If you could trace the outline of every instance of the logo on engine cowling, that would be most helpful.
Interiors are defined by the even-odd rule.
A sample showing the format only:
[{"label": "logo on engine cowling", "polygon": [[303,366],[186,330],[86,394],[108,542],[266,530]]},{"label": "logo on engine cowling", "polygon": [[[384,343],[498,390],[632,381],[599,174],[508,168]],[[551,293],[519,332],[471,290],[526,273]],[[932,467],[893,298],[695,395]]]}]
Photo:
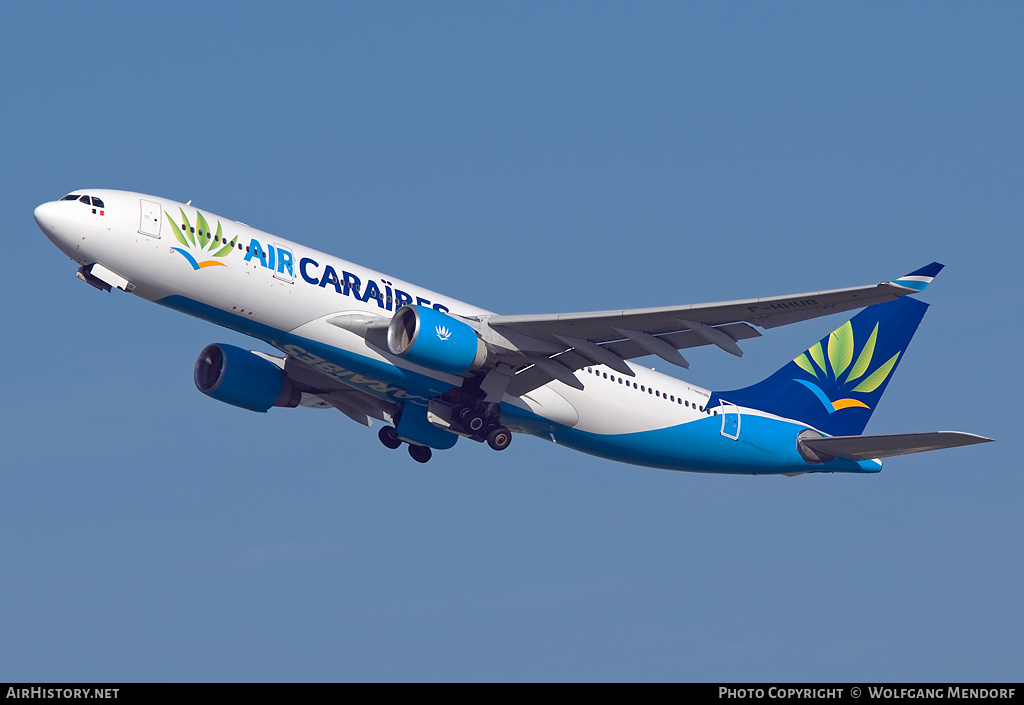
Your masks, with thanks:
[{"label": "logo on engine cowling", "polygon": [[439,339],[443,341],[448,340],[451,335],[451,331],[446,327],[442,325],[439,325],[434,328]]}]

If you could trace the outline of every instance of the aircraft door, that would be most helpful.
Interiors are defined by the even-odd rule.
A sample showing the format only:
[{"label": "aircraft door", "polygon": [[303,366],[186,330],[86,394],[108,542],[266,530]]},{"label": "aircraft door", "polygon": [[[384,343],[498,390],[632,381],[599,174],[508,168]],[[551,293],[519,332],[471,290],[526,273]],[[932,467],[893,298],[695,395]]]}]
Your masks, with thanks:
[{"label": "aircraft door", "polygon": [[160,204],[145,200],[140,199],[141,209],[140,223],[139,232],[148,236],[156,238],[160,238],[162,211]]},{"label": "aircraft door", "polygon": [[738,407],[723,400],[722,399],[720,407],[722,420],[721,433],[724,437],[734,440],[738,440],[740,429],[740,413]]},{"label": "aircraft door", "polygon": [[272,265],[274,270],[274,277],[282,281],[290,283],[294,282],[294,269],[293,258],[291,250],[276,243],[273,244],[276,252],[276,262]]}]

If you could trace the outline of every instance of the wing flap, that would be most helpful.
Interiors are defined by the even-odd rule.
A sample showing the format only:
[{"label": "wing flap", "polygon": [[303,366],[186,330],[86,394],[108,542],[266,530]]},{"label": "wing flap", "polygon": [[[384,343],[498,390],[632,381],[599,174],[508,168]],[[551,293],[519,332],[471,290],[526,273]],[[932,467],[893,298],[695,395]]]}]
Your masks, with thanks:
[{"label": "wing flap", "polygon": [[[655,336],[659,339],[663,340],[678,350],[708,345],[710,341],[691,330]],[[644,356],[649,354],[646,349],[629,339],[608,343],[603,346],[623,359],[631,359]],[[747,339],[761,336],[761,333],[746,323],[741,322],[720,326],[716,330],[724,331],[735,341]]]}]

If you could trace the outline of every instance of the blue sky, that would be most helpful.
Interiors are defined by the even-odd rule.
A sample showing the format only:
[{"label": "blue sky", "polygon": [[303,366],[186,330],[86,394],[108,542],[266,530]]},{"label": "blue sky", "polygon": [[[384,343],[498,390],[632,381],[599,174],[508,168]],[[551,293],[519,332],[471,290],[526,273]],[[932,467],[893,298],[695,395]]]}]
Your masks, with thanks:
[{"label": "blue sky", "polygon": [[[6,8],[0,37],[3,77],[2,198],[8,218],[3,305],[7,334],[6,393],[0,403],[4,508],[0,521],[0,681],[413,680],[987,681],[1021,679],[1022,479],[1018,452],[1021,326],[1016,302],[1024,183],[1022,8],[1017,4],[452,3],[101,3],[23,3]],[[190,373],[199,350],[214,341],[266,349],[236,334],[122,294],[102,294],[74,279],[74,267],[37,229],[30,214],[37,204],[86,186],[136,190],[182,200],[503,313],[533,313],[696,303],[857,285],[896,277],[937,259],[948,267],[921,298],[933,304],[867,432],[961,429],[993,436],[997,443],[888,460],[879,476],[723,477],[621,466],[521,436],[502,454],[465,441],[421,467],[336,412],[277,409],[263,416],[214,402],[195,390]],[[768,332],[740,360],[713,350],[694,351],[685,378],[711,389],[729,389],[762,379],[843,321],[837,316]]]}]

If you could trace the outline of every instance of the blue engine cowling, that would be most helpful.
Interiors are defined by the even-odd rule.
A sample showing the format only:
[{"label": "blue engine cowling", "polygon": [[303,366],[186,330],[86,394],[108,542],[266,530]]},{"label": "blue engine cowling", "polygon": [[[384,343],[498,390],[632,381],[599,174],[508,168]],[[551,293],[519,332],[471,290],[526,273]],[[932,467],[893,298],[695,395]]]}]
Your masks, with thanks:
[{"label": "blue engine cowling", "polygon": [[225,344],[210,344],[202,351],[197,360],[194,370],[194,380],[198,390],[219,401],[257,412],[266,412],[273,406],[296,407],[300,401],[301,393],[293,388],[282,370],[270,361],[242,348]]},{"label": "blue engine cowling", "polygon": [[456,375],[482,368],[487,362],[487,349],[473,328],[453,317],[430,308],[416,305],[405,305],[396,312],[389,325],[387,339],[389,348],[392,353],[409,361],[427,368]]}]

